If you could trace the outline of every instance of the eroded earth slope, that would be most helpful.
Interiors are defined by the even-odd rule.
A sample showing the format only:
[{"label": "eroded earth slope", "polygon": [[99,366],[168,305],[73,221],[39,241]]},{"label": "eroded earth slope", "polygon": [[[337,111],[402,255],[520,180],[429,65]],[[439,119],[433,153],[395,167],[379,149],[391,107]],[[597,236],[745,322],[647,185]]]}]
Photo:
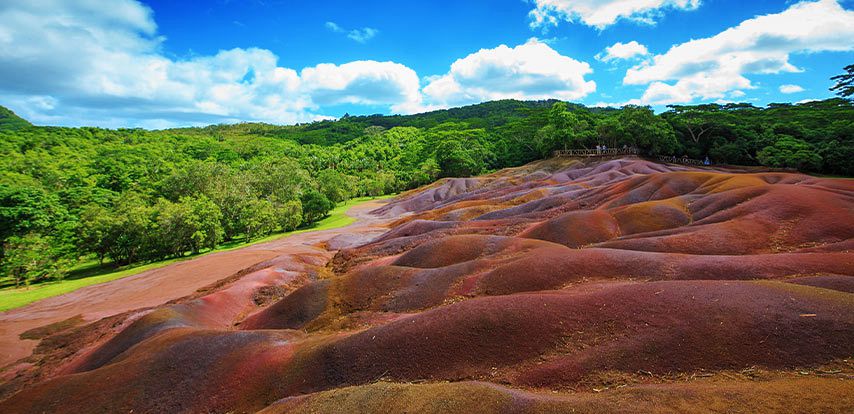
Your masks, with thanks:
[{"label": "eroded earth slope", "polygon": [[634,158],[592,162],[549,160],[473,179],[447,179],[401,196],[373,213],[388,218],[400,217],[386,233],[366,244],[357,234],[326,240],[323,253],[287,253],[230,279],[200,295],[45,337],[40,346],[58,348],[72,337],[86,344],[6,381],[1,412],[419,412],[682,412],[852,412],[854,405],[854,180],[816,178],[800,174],[700,169],[658,164]]}]

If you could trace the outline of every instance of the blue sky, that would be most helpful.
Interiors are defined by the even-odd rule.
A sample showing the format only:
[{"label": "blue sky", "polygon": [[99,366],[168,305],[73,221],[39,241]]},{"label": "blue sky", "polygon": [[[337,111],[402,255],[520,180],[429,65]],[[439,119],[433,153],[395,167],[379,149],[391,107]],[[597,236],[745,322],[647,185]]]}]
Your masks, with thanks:
[{"label": "blue sky", "polygon": [[0,5],[0,103],[39,124],[153,128],[244,121],[295,123],[349,114],[412,113],[503,98],[534,99],[556,98],[592,105],[642,104],[661,110],[668,104],[711,102],[794,102],[831,97],[829,78],[854,61],[854,14],[850,0],[773,1],[767,0],[569,0],[365,1],[237,0],[195,1],[133,0],[34,0]]}]

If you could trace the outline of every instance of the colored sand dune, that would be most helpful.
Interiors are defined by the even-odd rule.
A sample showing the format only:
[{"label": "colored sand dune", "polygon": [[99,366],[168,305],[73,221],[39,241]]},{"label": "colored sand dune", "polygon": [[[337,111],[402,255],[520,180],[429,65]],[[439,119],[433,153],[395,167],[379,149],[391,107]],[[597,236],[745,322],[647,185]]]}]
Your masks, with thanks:
[{"label": "colored sand dune", "polygon": [[395,199],[373,212],[393,221],[383,235],[344,234],[317,242],[323,249],[296,249],[246,270],[198,294],[80,327],[44,329],[39,364],[23,369],[0,388],[1,412],[435,412],[553,413],[570,412],[852,412],[854,404],[854,181],[793,174],[700,169],[659,164],[633,158],[596,162],[549,160],[476,178],[443,180]]}]

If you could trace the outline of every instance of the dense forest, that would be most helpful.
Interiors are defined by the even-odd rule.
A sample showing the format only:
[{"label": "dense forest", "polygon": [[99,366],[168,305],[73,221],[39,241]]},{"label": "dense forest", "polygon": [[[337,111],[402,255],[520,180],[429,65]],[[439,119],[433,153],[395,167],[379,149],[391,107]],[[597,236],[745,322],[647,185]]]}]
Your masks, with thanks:
[{"label": "dense forest", "polygon": [[796,104],[772,104],[762,108],[746,104],[675,106],[658,115],[648,107],[595,108],[555,101],[500,101],[409,116],[345,116],[338,120],[286,126],[253,123],[163,130],[36,127],[0,106],[0,237],[3,274],[21,283],[62,277],[70,265],[94,258],[118,265],[180,256],[212,248],[226,240],[248,240],[309,225],[325,216],[335,204],[357,196],[390,194],[429,183],[440,177],[474,175],[547,157],[556,149],[630,146],[647,156],[672,155],[711,159],[713,163],[795,168],[808,172],[851,176],[854,172],[854,109],[850,100],[842,98]]}]

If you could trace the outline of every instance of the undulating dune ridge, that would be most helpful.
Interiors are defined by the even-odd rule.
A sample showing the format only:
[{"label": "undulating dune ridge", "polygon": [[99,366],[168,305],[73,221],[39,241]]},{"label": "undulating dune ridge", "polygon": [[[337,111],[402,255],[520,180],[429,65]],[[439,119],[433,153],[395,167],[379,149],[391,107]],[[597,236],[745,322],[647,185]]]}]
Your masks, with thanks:
[{"label": "undulating dune ridge", "polygon": [[287,254],[201,296],[143,312],[119,332],[70,359],[51,379],[26,387],[0,404],[1,412],[284,412],[509,412],[516,413],[585,412],[852,412],[854,401],[854,181],[793,174],[686,168],[632,158],[606,161],[548,160],[476,178],[446,179],[400,196],[374,213],[399,218],[386,233],[367,244],[342,248],[335,254]]}]

